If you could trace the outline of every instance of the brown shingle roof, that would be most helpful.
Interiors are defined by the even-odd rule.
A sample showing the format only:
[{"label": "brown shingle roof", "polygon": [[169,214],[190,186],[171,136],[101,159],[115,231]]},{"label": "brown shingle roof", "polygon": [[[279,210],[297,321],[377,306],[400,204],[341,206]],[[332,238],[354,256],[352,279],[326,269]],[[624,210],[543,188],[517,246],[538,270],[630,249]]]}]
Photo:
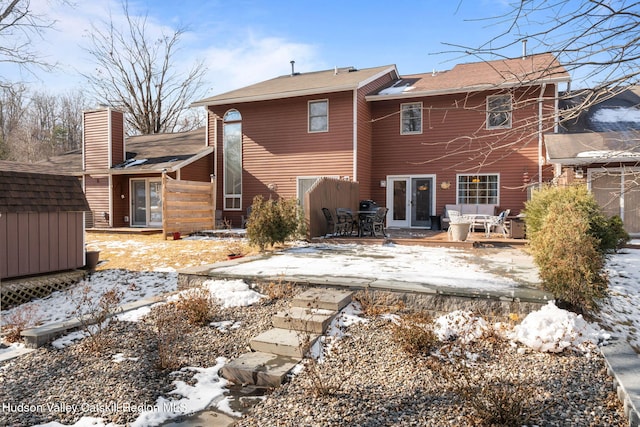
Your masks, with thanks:
[{"label": "brown shingle roof", "polygon": [[387,73],[392,73],[395,79],[398,75],[395,65],[389,65],[372,68],[358,69],[350,67],[291,75],[286,75],[271,79],[195,102],[191,106],[217,105],[231,103],[286,98],[291,97],[350,90],[358,88],[376,78]]},{"label": "brown shingle roof", "polygon": [[526,58],[508,59],[461,64],[448,71],[402,76],[401,80],[397,81],[366,98],[370,100],[422,96],[451,93],[504,88],[522,85],[539,84],[545,82],[566,82],[570,80],[569,74],[554,56],[548,53],[528,56]]},{"label": "brown shingle roof", "polygon": [[[130,173],[137,171],[158,172],[164,169],[171,170],[171,168],[191,159],[195,159],[202,155],[211,152],[212,148],[206,146],[205,128],[203,127],[187,132],[133,136],[126,139],[126,146],[127,156],[136,159],[146,159],[146,162],[124,168],[124,164],[118,169]],[[53,170],[62,173],[78,175],[82,173],[82,150],[76,150],[61,155],[52,157],[46,160],[30,166],[41,168],[45,171]],[[3,169],[1,161],[0,169]]]},{"label": "brown shingle roof", "polygon": [[77,212],[90,210],[78,178],[71,176],[10,171],[0,171],[0,212],[12,213],[23,212]]}]

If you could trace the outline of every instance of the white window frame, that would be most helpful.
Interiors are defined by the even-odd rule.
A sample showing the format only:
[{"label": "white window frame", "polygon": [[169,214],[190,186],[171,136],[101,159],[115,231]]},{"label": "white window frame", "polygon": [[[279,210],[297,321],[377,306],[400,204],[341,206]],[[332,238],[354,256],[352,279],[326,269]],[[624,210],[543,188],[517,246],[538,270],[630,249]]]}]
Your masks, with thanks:
[{"label": "white window frame", "polygon": [[[456,179],[456,204],[474,204],[499,205],[500,197],[500,173],[482,173],[480,174],[457,174]],[[486,200],[480,202],[477,194],[474,201],[469,201],[469,195],[464,195],[466,196],[461,195],[461,178],[464,177],[496,177],[496,181],[495,196],[482,196]],[[490,198],[495,198],[495,201],[491,203]]]},{"label": "white window frame", "polygon": [[[497,95],[490,95],[486,97],[486,129],[509,129],[512,127],[513,111],[513,98],[511,94],[501,94]],[[491,100],[496,99],[502,99],[508,97],[509,99],[509,106],[508,111],[497,110],[490,108]],[[491,125],[491,119],[492,115],[497,114],[501,114],[506,112],[508,115],[508,120],[504,124],[498,125]]]},{"label": "white window frame", "polygon": [[[400,135],[415,135],[423,133],[423,106],[422,102],[414,102],[410,103],[400,103]],[[418,118],[419,120],[419,131],[404,131],[405,111],[415,110],[413,109],[418,109],[420,114]],[[408,118],[411,120],[417,118]]]},{"label": "white window frame", "polygon": [[[329,131],[329,99],[318,99],[316,100],[312,100],[308,101],[308,133],[323,133]],[[312,104],[318,104],[322,103],[326,104],[326,114],[320,115],[312,116],[311,108]],[[323,129],[317,130],[312,130],[311,123],[313,118],[319,118],[324,116],[325,120],[325,124]]]},{"label": "white window frame", "polygon": [[[243,168],[242,149],[242,116],[238,110],[234,109],[229,109],[223,117],[223,148],[226,144],[225,137],[225,132],[224,128],[226,124],[240,125],[240,183],[239,181],[240,190],[239,194],[229,194],[226,192],[227,186],[227,165],[226,150],[223,150],[223,209],[229,211],[242,211],[242,172]],[[226,119],[230,113],[237,113],[239,118],[230,120]],[[239,206],[233,206],[237,204]]]}]

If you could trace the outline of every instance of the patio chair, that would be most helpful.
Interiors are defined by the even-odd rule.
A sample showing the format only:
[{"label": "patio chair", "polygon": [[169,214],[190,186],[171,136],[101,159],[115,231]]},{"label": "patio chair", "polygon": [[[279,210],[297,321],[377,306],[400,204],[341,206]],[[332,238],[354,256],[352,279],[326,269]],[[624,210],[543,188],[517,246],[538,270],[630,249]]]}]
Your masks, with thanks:
[{"label": "patio chair", "polygon": [[502,233],[504,238],[508,238],[508,229],[506,224],[506,220],[511,210],[508,209],[503,211],[497,216],[491,217],[487,225],[487,237],[490,237],[492,231],[498,232],[498,229]]},{"label": "patio chair", "polygon": [[341,233],[345,235],[351,235],[355,228],[355,224],[352,212],[349,208],[336,208],[336,212],[338,224],[340,225]]},{"label": "patio chair", "polygon": [[327,224],[327,229],[329,234],[336,235],[341,234],[343,229],[344,225],[339,223],[334,218],[331,212],[328,208],[321,208]]},{"label": "patio chair", "polygon": [[386,233],[385,228],[386,215],[389,209],[385,207],[378,207],[373,215],[366,216],[361,224],[363,228],[363,232],[370,232],[372,237],[377,237],[377,233],[382,233],[383,237],[387,237]]}]

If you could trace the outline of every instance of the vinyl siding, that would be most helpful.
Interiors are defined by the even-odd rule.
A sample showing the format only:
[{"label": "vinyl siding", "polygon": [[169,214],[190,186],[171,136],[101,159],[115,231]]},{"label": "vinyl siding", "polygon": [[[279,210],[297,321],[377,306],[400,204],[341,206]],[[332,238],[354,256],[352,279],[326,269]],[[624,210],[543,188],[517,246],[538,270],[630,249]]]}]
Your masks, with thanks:
[{"label": "vinyl siding", "polygon": [[[105,169],[122,162],[125,158],[124,145],[124,130],[123,115],[121,112],[108,109],[88,111],[84,112],[84,152],[83,150],[85,170]],[[111,164],[109,164],[109,150],[111,150]]]},{"label": "vinyl siding", "polygon": [[[390,175],[436,174],[436,213],[442,213],[445,204],[456,202],[456,178],[458,173],[499,174],[500,178],[499,203],[501,207],[510,209],[515,215],[524,207],[526,192],[523,188],[523,175],[526,171],[530,179],[537,181],[538,165],[538,146],[537,123],[539,88],[527,91],[520,89],[513,97],[518,100],[529,99],[533,101],[525,103],[513,113],[514,130],[486,130],[484,125],[486,117],[485,104],[487,93],[410,99],[399,101],[382,101],[373,103],[373,163],[375,167],[372,176],[372,183],[377,183]],[[407,102],[423,102],[423,133],[415,135],[400,135],[400,104]],[[373,185],[371,189],[372,198],[380,204],[386,200],[386,189]],[[445,181],[451,182],[451,187],[446,190],[441,189],[439,184]],[[517,123],[525,124],[520,132],[514,129]],[[553,88],[549,87],[546,94],[553,97]],[[552,107],[554,101],[548,101],[548,107]],[[546,128],[553,124],[547,123]]]},{"label": "vinyl siding", "polygon": [[93,213],[94,217],[94,227],[109,227],[109,221],[105,218],[104,213],[109,213],[109,179],[107,176],[97,177],[86,175],[85,180],[84,187],[86,198]]}]

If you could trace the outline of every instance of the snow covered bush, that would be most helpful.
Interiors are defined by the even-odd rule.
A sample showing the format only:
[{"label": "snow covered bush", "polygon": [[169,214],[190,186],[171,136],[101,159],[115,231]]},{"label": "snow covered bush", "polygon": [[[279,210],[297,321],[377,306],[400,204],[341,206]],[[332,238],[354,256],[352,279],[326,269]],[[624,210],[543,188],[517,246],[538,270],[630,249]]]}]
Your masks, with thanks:
[{"label": "snow covered bush", "polygon": [[559,353],[566,349],[585,350],[588,342],[596,344],[602,339],[607,339],[608,335],[601,333],[584,320],[582,316],[557,307],[553,302],[550,302],[539,310],[528,314],[520,325],[515,326],[511,339],[519,342],[537,351]]},{"label": "snow covered bush", "polygon": [[441,316],[437,318],[434,324],[434,331],[439,340],[446,341],[458,340],[463,343],[471,343],[482,337],[482,336],[488,329],[488,325],[484,319],[475,315],[471,311],[458,310]]}]

